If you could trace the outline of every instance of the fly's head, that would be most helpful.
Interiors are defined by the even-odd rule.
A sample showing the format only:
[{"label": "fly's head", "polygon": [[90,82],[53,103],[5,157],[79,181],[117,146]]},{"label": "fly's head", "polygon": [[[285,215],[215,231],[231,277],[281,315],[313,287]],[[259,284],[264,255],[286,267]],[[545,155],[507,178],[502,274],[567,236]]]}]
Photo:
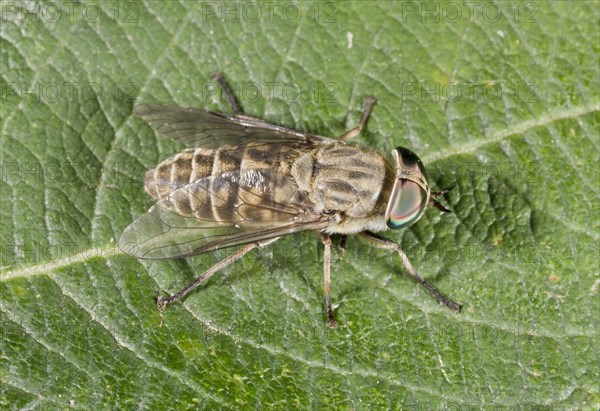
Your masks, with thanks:
[{"label": "fly's head", "polygon": [[395,161],[396,171],[396,176],[393,188],[387,206],[385,216],[386,223],[389,228],[394,229],[406,227],[411,225],[418,221],[422,216],[428,205],[434,206],[442,211],[449,211],[434,199],[444,193],[432,193],[430,190],[424,165],[417,155],[410,150],[403,147],[398,147],[392,151],[392,155]]}]

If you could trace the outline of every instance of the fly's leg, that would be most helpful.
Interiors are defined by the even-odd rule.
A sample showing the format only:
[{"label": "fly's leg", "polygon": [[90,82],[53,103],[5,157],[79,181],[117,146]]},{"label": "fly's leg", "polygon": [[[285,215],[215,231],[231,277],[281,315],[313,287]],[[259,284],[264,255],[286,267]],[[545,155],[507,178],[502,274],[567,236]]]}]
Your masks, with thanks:
[{"label": "fly's leg", "polygon": [[159,297],[155,300],[160,309],[165,309],[168,305],[181,300],[194,289],[210,278],[214,274],[236,261],[255,248],[262,247],[279,239],[280,237],[256,242],[247,245],[239,250],[235,253],[227,257],[214,265],[183,289],[170,297]]},{"label": "fly's leg", "polygon": [[404,265],[415,281],[423,287],[441,303],[455,312],[460,313],[461,305],[448,299],[447,297],[436,288],[425,281],[414,268],[408,259],[408,258],[397,243],[368,231],[366,231],[359,234],[370,241],[379,248],[396,251],[400,257]]},{"label": "fly's leg", "polygon": [[324,247],[324,254],[323,258],[324,266],[324,287],[326,304],[327,320],[327,324],[330,328],[334,328],[338,325],[334,318],[334,314],[331,302],[330,293],[330,271],[331,249],[332,240],[328,234],[321,233],[321,237]]},{"label": "fly's leg", "polygon": [[347,141],[359,135],[365,124],[370,114],[372,108],[375,102],[375,97],[371,96],[367,96],[365,100],[365,105],[364,109],[363,114],[358,124],[353,128],[340,135],[337,139],[343,141]]},{"label": "fly's leg", "polygon": [[229,88],[223,77],[222,73],[218,73],[213,76],[213,80],[217,82],[222,89],[225,95],[232,110],[236,116],[242,116],[243,113],[236,101],[235,97]]},{"label": "fly's leg", "polygon": [[263,126],[272,126],[263,120],[253,116],[245,115],[237,103],[237,101],[234,95],[224,79],[222,73],[218,73],[213,76],[213,80],[217,82],[222,89],[231,108],[236,118],[249,121],[257,125],[259,124]]}]

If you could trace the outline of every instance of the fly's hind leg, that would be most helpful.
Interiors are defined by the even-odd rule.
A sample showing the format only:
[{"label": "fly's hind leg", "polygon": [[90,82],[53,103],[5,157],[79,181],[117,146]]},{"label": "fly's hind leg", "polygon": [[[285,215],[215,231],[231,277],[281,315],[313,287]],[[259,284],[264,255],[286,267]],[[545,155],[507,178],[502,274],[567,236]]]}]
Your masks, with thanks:
[{"label": "fly's hind leg", "polygon": [[327,320],[327,324],[330,328],[334,328],[338,325],[334,318],[334,314],[331,302],[330,293],[330,271],[331,249],[332,240],[328,234],[321,233],[321,237],[324,247],[324,253],[323,257],[324,267],[324,286],[326,305]]},{"label": "fly's hind leg", "polygon": [[378,247],[389,250],[396,251],[400,257],[404,265],[416,282],[423,287],[441,303],[455,312],[460,313],[461,305],[449,299],[435,287],[426,282],[421,275],[417,272],[408,259],[408,258],[397,243],[368,231],[366,231],[359,234],[368,240]]},{"label": "fly's hind leg", "polygon": [[206,281],[217,272],[223,269],[232,263],[236,261],[255,248],[262,247],[279,239],[280,237],[270,239],[256,242],[246,245],[235,253],[227,257],[214,265],[183,289],[170,297],[157,297],[156,302],[160,309],[164,309],[171,304],[181,300],[194,289]]},{"label": "fly's hind leg", "polygon": [[357,125],[353,128],[340,135],[337,139],[345,142],[359,135],[365,124],[369,116],[373,106],[375,102],[375,97],[371,96],[367,96],[365,100],[365,105],[362,116]]}]

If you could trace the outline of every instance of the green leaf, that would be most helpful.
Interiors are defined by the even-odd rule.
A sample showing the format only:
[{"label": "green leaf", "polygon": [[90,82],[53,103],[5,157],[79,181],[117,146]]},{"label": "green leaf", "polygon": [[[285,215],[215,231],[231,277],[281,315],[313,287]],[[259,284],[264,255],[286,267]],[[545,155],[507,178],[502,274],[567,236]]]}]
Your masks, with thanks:
[{"label": "green leaf", "polygon": [[[599,130],[600,126],[599,9],[598,2],[397,2],[284,3],[152,2],[3,2],[1,28],[1,139],[0,407],[4,409],[172,409],[597,409],[600,405],[598,352],[599,340]],[[325,326],[321,246],[313,232],[289,236],[227,267],[184,301],[159,314],[153,298],[175,292],[231,251],[172,261],[139,261],[119,253],[115,245],[124,228],[153,204],[143,190],[143,173],[183,148],[154,131],[132,113],[134,101],[167,103],[229,112],[225,99],[216,92],[210,75],[223,71],[246,113],[287,127],[333,137],[357,124],[367,94],[379,99],[358,143],[387,153],[396,146],[407,146],[421,156],[435,191],[457,184],[443,201],[455,213],[450,215],[431,210],[412,228],[385,234],[400,244],[422,276],[464,307],[459,315],[443,307],[411,280],[398,258],[350,236],[345,254],[334,249],[332,295],[339,327],[332,330]]]}]

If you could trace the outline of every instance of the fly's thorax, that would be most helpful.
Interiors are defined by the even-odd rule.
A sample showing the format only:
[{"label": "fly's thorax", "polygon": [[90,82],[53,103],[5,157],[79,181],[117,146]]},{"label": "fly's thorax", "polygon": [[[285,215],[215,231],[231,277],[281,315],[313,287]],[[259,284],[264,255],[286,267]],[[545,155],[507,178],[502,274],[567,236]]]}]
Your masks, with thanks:
[{"label": "fly's thorax", "polygon": [[387,186],[386,180],[393,171],[386,163],[385,159],[378,153],[365,147],[349,145],[344,143],[329,143],[318,146],[312,152],[308,152],[296,158],[292,165],[292,175],[301,189],[307,192],[310,199],[314,204],[315,211],[319,213],[339,214],[342,219],[361,219],[384,213],[386,203],[385,199]]}]

